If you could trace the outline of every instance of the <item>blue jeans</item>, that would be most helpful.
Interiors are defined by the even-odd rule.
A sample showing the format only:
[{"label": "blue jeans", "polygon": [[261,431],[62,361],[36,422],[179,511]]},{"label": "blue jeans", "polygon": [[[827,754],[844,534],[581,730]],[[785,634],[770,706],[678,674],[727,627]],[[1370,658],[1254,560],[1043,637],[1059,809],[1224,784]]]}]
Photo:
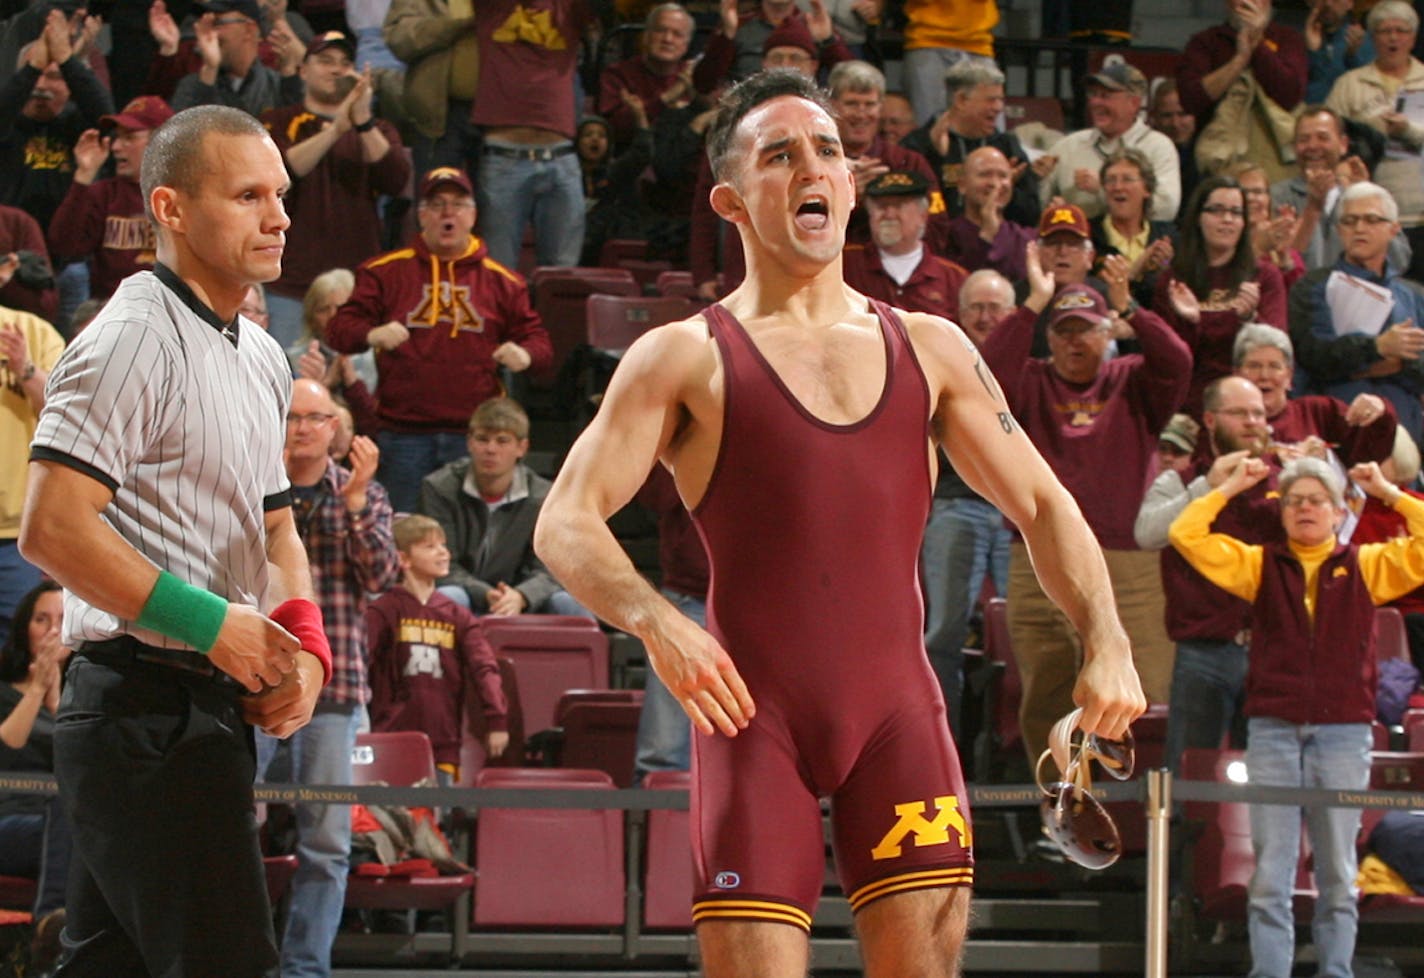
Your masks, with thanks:
[{"label": "blue jeans", "polygon": [[1172,677],[1164,757],[1173,774],[1179,773],[1182,752],[1189,748],[1217,749],[1240,715],[1248,663],[1248,648],[1231,641],[1194,640],[1177,643]]},{"label": "blue jeans", "polygon": [[[350,806],[305,804],[296,806],[299,865],[293,880],[289,912],[281,949],[281,978],[303,978],[330,975],[330,951],[341,922],[348,871],[351,830]],[[309,724],[283,742],[257,732],[258,779],[283,776],[298,784],[351,784],[351,755],[365,711],[359,704],[319,703]]]},{"label": "blue jeans", "polygon": [[918,48],[905,51],[903,65],[903,87],[911,102],[917,126],[936,117],[946,109],[945,71],[965,59],[978,60],[990,66],[995,64],[993,59],[954,48]]},{"label": "blue jeans", "polygon": [[[538,614],[565,615],[583,617],[596,621],[596,617],[565,591],[561,589],[551,593],[542,607],[526,609],[526,613]],[[452,584],[436,587],[438,592],[467,610],[474,610],[468,592],[461,586]]]},{"label": "blue jeans", "polygon": [[[1367,723],[1299,725],[1272,718],[1253,717],[1248,720],[1247,770],[1252,785],[1361,790],[1369,785],[1371,732]],[[1290,978],[1295,944],[1291,897],[1297,869],[1302,810],[1297,806],[1252,804],[1249,811],[1256,866],[1249,887],[1248,929],[1252,956],[1251,978]],[[1318,892],[1311,932],[1317,953],[1319,978],[1351,978],[1358,917],[1356,888],[1357,859],[1355,844],[1361,820],[1361,810],[1345,808],[1305,808],[1304,819],[1314,855],[1314,874]]]},{"label": "blue jeans", "polygon": [[[691,725],[686,712],[649,665],[647,672],[643,705],[640,716],[637,738],[634,784],[639,784],[645,775],[654,770],[689,770]],[[661,593],[681,612],[702,627],[706,626],[706,601],[669,589],[663,589]]]},{"label": "blue jeans", "polygon": [[982,587],[986,573],[992,576],[997,593],[1007,595],[1008,559],[1011,536],[998,510],[980,498],[934,499],[922,546],[923,579],[927,605],[925,641],[930,664],[939,682],[954,738],[959,740],[963,678],[963,644],[967,636],[970,614]]},{"label": "blue jeans", "polygon": [[[4,643],[9,633],[12,616],[21,599],[30,591],[41,583],[42,577],[40,570],[22,558],[15,539],[0,539],[0,646]],[[21,460],[15,464],[26,464]]]},{"label": "blue jeans", "polygon": [[525,227],[533,223],[537,266],[577,266],[584,237],[585,207],[581,172],[577,155],[572,152],[546,162],[517,159],[488,153],[488,143],[477,183],[479,212],[478,232],[486,242],[491,258],[510,268],[517,268]]},{"label": "blue jeans", "polygon": [[414,433],[383,431],[377,434],[379,453],[378,480],[387,489],[394,512],[408,514],[417,512],[421,483],[424,477],[447,463],[468,456],[468,449],[464,432],[438,432]]}]

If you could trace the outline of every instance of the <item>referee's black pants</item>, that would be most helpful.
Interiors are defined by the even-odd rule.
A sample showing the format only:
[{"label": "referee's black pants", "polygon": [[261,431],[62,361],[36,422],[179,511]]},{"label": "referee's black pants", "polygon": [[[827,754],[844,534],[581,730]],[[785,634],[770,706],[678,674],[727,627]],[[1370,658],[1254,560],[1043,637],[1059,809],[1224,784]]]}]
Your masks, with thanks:
[{"label": "referee's black pants", "polygon": [[73,820],[74,840],[59,977],[70,978],[259,978],[278,962],[253,803],[254,756],[251,730],[240,714],[240,689],[225,681],[80,647],[70,666],[56,724],[55,763],[61,797]]}]

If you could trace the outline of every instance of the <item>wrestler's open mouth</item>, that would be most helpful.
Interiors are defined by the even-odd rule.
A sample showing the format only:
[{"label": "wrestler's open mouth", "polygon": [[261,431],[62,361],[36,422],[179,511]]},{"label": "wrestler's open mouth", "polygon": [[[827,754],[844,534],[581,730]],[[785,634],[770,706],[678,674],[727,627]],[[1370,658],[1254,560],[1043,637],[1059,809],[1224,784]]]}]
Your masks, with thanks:
[{"label": "wrestler's open mouth", "polygon": [[806,230],[819,230],[825,228],[829,221],[829,211],[828,202],[823,198],[818,196],[808,198],[798,207],[795,220],[797,225]]}]

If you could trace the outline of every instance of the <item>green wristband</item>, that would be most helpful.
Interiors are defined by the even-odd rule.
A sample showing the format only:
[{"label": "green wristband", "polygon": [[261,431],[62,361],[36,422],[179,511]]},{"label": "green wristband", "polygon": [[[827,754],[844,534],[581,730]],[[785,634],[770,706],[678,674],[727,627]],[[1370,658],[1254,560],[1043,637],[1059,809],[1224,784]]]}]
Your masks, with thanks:
[{"label": "green wristband", "polygon": [[227,611],[228,602],[216,594],[182,581],[167,571],[162,571],[136,621],[139,626],[181,641],[206,654],[215,644]]}]

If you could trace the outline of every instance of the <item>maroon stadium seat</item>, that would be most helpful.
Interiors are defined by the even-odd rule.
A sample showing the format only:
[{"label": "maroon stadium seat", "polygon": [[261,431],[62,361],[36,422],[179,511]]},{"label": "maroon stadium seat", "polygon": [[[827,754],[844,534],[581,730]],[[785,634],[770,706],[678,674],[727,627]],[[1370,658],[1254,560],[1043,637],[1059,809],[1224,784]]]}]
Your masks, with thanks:
[{"label": "maroon stadium seat", "polygon": [[[692,926],[691,907],[693,892],[693,869],[689,832],[689,812],[684,809],[653,809],[648,812],[644,891],[644,926],[649,929],[691,930]],[[646,776],[642,787],[652,790],[689,790],[690,774],[684,771],[653,771]]]},{"label": "maroon stadium seat", "polygon": [[550,337],[554,353],[554,359],[550,377],[556,376],[568,354],[586,339],[586,300],[589,295],[599,293],[636,296],[642,291],[629,270],[618,268],[560,268],[542,267],[534,270],[529,279],[533,305]]},{"label": "maroon stadium seat", "polygon": [[517,627],[497,627],[487,629],[486,636],[498,656],[509,658],[513,664],[520,694],[526,736],[556,725],[555,711],[560,696],[569,689],[608,688],[609,665],[607,636],[591,620],[583,619],[583,627],[529,625]]},{"label": "maroon stadium seat", "polygon": [[500,676],[508,710],[507,719],[510,739],[505,753],[493,762],[487,757],[484,745],[487,729],[473,676],[467,681],[464,719],[463,723],[458,786],[472,787],[477,774],[484,766],[519,766],[525,762],[525,740],[522,709],[517,679],[512,661],[505,657],[498,657]]},{"label": "maroon stadium seat", "polygon": [[619,787],[631,787],[636,754],[637,731],[642,707],[642,690],[579,690],[565,693],[560,702],[557,713],[558,725],[564,730],[558,765],[565,767],[598,769],[608,773]]},{"label": "maroon stadium seat", "polygon": [[618,296],[593,294],[587,298],[587,341],[590,346],[603,351],[615,352],[624,350],[643,334],[660,325],[689,317],[696,310],[691,302],[684,298],[660,296],[656,297]]},{"label": "maroon stadium seat", "polygon": [[1374,618],[1376,660],[1395,658],[1410,662],[1410,654],[1407,633],[1402,615],[1396,607],[1380,607],[1376,609]]},{"label": "maroon stadium seat", "polygon": [[[1424,752],[1411,751],[1407,752],[1376,751],[1372,754],[1370,788],[1378,790],[1424,792]],[[1424,896],[1401,894],[1361,894],[1360,905],[1361,922],[1424,924]],[[1360,840],[1362,847],[1385,812],[1381,809],[1365,809],[1362,814]]]}]

